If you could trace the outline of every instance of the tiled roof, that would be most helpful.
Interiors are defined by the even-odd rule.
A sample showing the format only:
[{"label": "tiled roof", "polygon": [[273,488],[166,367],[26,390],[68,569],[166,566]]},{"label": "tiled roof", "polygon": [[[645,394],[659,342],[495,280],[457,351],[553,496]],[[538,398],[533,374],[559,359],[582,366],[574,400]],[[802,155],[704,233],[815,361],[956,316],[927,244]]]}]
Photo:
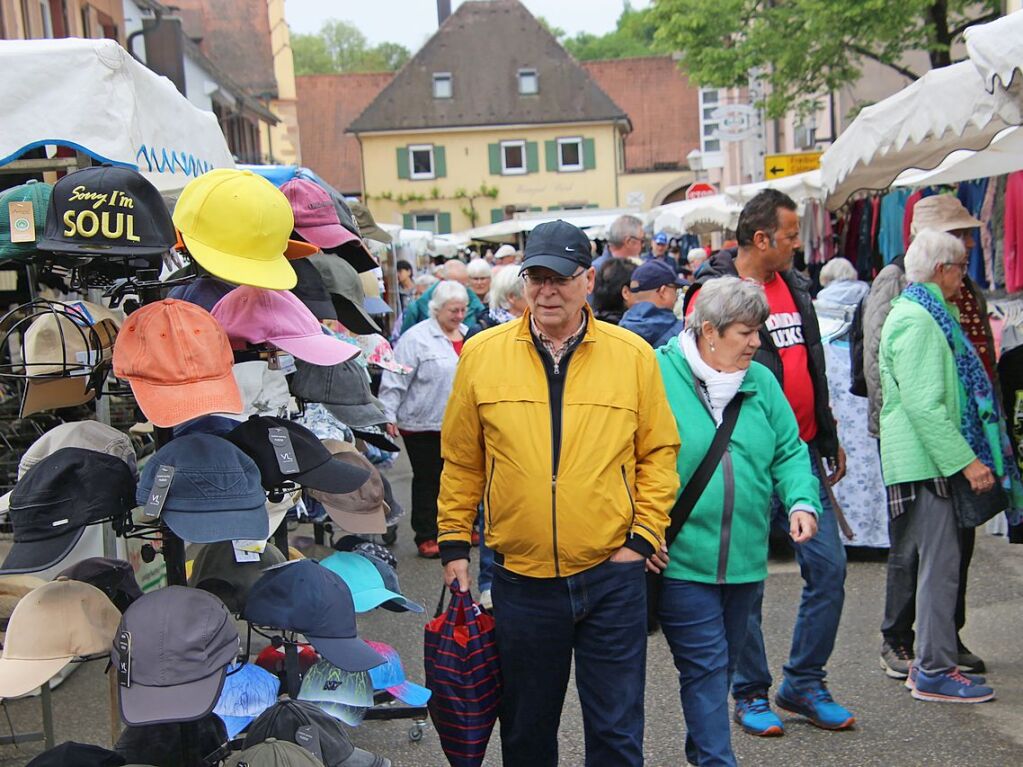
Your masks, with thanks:
[{"label": "tiled roof", "polygon": [[362,189],[360,144],[355,136],[345,132],[348,126],[395,76],[392,72],[376,73],[305,75],[296,77],[298,116],[303,164],[311,169],[338,190],[348,194],[360,194]]}]

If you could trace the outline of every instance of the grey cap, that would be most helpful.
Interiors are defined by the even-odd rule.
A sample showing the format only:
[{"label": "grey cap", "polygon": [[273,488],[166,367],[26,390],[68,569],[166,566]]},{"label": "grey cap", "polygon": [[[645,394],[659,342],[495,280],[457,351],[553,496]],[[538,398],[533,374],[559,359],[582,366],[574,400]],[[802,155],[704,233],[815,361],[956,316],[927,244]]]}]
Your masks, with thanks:
[{"label": "grey cap", "polygon": [[195,558],[188,582],[189,586],[209,592],[220,598],[231,612],[238,614],[242,612],[252,586],[261,576],[265,569],[284,563],[288,560],[274,545],[268,543],[257,561],[243,562],[236,561],[232,541],[204,544]]},{"label": "grey cap", "polygon": [[[226,668],[237,656],[240,648],[237,630],[228,610],[220,600],[207,592],[180,586],[170,586],[147,594],[134,602],[122,616],[111,652],[111,661],[119,678],[118,692],[122,719],[130,725],[192,721],[203,718],[212,711],[223,686]],[[130,650],[123,659],[119,645],[123,632],[130,634]],[[128,687],[121,683],[121,660],[129,662]]]},{"label": "grey cap", "polygon": [[225,761],[226,767],[323,767],[323,763],[317,759],[306,749],[294,743],[271,738],[234,754]]},{"label": "grey cap", "polygon": [[367,373],[358,363],[352,360],[332,366],[319,366],[296,360],[297,371],[291,381],[291,390],[294,395],[308,401],[323,403],[334,416],[350,427],[361,427],[384,423],[387,419],[379,403],[372,394]]},{"label": "grey cap", "polygon": [[332,254],[318,253],[306,259],[319,271],[326,289],[334,298],[334,304],[340,322],[348,329],[357,335],[381,333],[381,329],[364,308],[365,294],[359,274],[353,266],[338,256]]}]

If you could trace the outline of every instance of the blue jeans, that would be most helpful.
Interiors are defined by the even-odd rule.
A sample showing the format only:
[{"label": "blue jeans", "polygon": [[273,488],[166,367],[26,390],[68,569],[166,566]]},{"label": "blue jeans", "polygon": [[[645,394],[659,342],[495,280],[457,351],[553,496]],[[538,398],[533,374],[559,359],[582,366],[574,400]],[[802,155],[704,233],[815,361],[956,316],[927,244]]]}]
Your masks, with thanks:
[{"label": "blue jeans", "polygon": [[494,551],[487,546],[485,540],[485,527],[482,503],[478,511],[477,523],[480,541],[478,549],[479,563],[478,589],[482,592],[492,588],[494,567]]},{"label": "blue jeans", "polygon": [[643,761],[644,697],[647,634],[646,630],[645,561],[619,563],[607,561],[576,574],[558,578],[529,578],[495,566],[492,591],[498,648],[504,688],[500,715],[503,765],[507,767],[556,767],[558,763],[558,731],[574,653],[576,684],[582,709],[587,767],[641,767]]},{"label": "blue jeans", "polygon": [[[823,511],[818,521],[818,535],[805,543],[794,546],[804,585],[788,662],[783,668],[784,677],[794,688],[804,690],[820,685],[827,676],[824,668],[833,650],[844,602],[844,585],[846,570],[846,554],[841,540],[836,517],[821,475],[819,453],[811,446],[810,457],[813,472],[821,483],[820,500]],[[762,581],[750,615],[747,636],[733,680],[732,693],[735,698],[766,697],[772,682],[767,660],[762,631],[762,606],[764,585]],[[787,511],[775,502],[772,514],[772,523],[787,534],[789,530]]]},{"label": "blue jeans", "polygon": [[763,582],[739,584],[707,584],[680,580],[664,579],[659,610],[660,623],[679,673],[681,700],[687,730],[685,750],[688,761],[701,767],[737,767],[731,745],[728,703],[729,683],[745,639],[750,613]]}]

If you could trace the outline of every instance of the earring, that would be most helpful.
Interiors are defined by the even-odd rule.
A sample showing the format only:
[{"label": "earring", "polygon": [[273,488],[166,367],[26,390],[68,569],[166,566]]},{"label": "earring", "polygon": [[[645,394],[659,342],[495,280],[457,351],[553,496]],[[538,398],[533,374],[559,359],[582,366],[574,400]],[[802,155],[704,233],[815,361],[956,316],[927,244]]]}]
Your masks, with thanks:
[{"label": "earring", "polygon": [[711,352],[715,352],[716,350],[716,348],[712,341],[709,346]]}]

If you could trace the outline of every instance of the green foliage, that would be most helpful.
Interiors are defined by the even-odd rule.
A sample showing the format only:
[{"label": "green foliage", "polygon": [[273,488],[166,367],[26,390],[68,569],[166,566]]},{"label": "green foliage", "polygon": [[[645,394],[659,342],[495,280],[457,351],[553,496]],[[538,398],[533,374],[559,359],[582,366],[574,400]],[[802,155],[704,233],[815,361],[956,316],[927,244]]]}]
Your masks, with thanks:
[{"label": "green foliage", "polygon": [[361,31],[349,22],[331,19],[324,23],[317,34],[292,34],[291,41],[296,74],[320,74],[379,71],[395,71],[405,64],[411,56],[408,49],[397,43],[385,42],[372,47]]},{"label": "green foliage", "polygon": [[762,71],[767,93],[764,104],[770,117],[778,117],[793,109],[802,114],[813,110],[819,97],[860,79],[863,59],[872,59],[914,80],[923,73],[904,65],[904,54],[919,49],[928,52],[931,66],[951,64],[950,48],[968,25],[989,20],[1000,11],[1000,0],[781,0],[654,0],[648,20],[656,30],[655,41],[659,46],[681,53],[681,65],[698,84],[723,87],[748,86],[751,71]]},{"label": "green foliage", "polygon": [[582,32],[570,38],[564,38],[565,32],[556,28],[550,30],[558,37],[568,52],[578,60],[613,59],[650,56],[663,52],[655,46],[655,27],[650,9],[634,10],[627,1],[619,17],[614,31],[599,35]]}]

